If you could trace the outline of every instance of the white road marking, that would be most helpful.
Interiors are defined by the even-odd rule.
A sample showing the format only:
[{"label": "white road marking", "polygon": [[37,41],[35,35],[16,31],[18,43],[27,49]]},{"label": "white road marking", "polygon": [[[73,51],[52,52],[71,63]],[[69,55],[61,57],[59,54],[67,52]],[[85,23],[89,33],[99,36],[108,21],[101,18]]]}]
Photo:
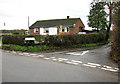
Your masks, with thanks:
[{"label": "white road marking", "polygon": [[118,72],[118,70],[113,69],[109,69],[109,71]]},{"label": "white road marking", "polygon": [[25,55],[23,53],[19,53],[19,55]]},{"label": "white road marking", "polygon": [[71,60],[72,62],[81,63],[83,62],[81,61]]},{"label": "white road marking", "polygon": [[119,68],[114,68],[117,70],[119,70]]},{"label": "white road marking", "polygon": [[37,58],[40,56],[31,56]]},{"label": "white road marking", "polygon": [[118,72],[118,70],[113,69],[109,69],[109,71]]},{"label": "white road marking", "polygon": [[54,61],[59,60],[57,59],[51,59]]},{"label": "white road marking", "polygon": [[[96,64],[96,63],[87,63],[87,64],[82,64],[82,61],[72,60],[71,61],[67,61],[68,59],[65,59],[65,58],[58,58],[58,59],[55,59],[55,57],[46,58],[48,57],[42,58],[47,60],[49,60],[49,59],[52,58],[53,61],[56,61],[56,60],[60,62],[63,62],[68,64],[73,64],[74,65],[82,64],[83,66],[92,67],[92,68],[100,67],[101,65],[100,64]],[[32,57],[37,57],[38,58],[38,57],[41,57],[41,58],[44,57],[44,55],[30,54],[29,53],[15,52],[15,51],[11,51],[11,53],[18,53],[19,55],[24,55],[24,56],[32,56]],[[103,67],[99,68],[103,70],[106,70],[106,71],[118,72],[119,68],[115,68],[113,69],[113,67],[110,66],[107,66],[107,65],[103,65]],[[82,54],[75,54],[75,52],[67,53],[66,54],[71,54],[71,55],[83,55],[90,51],[84,51]],[[6,52],[10,52],[10,51],[6,51]],[[65,60],[66,62],[64,62]]]},{"label": "white road marking", "polygon": [[68,52],[70,53],[65,53],[68,54],[72,55],[76,52]]},{"label": "white road marking", "polygon": [[61,60],[65,58],[57,58]]},{"label": "white road marking", "polygon": [[10,53],[14,53],[14,54],[18,52],[13,51]]},{"label": "white road marking", "polygon": [[101,69],[109,71],[118,72],[118,70],[106,68],[101,68]]},{"label": "white road marking", "polygon": [[69,61],[65,62],[68,64],[72,64],[73,63]]},{"label": "white road marking", "polygon": [[28,55],[30,53],[23,53],[24,55]]},{"label": "white road marking", "polygon": [[73,63],[71,64],[77,65],[80,63]]},{"label": "white road marking", "polygon": [[51,58],[43,58],[43,59],[47,60]]},{"label": "white road marking", "polygon": [[84,52],[80,55],[83,55],[87,53],[88,52],[90,51],[88,50],[86,51],[82,51]]},{"label": "white road marking", "polygon": [[96,68],[96,66],[85,64],[82,65],[85,66]]},{"label": "white road marking", "polygon": [[72,55],[78,55],[78,56],[82,54],[76,54],[78,53]]},{"label": "white road marking", "polygon": [[63,59],[61,60],[67,61],[69,59]]},{"label": "white road marking", "polygon": [[103,67],[108,68],[112,68],[112,67],[104,65]]},{"label": "white road marking", "polygon": [[57,61],[62,62],[64,60],[59,60]]},{"label": "white road marking", "polygon": [[74,52],[70,52],[65,54],[72,55],[80,55],[82,54],[78,54]]},{"label": "white road marking", "polygon": [[87,63],[87,64],[95,66],[102,66],[100,64],[92,63]]},{"label": "white road marking", "polygon": [[45,56],[43,55],[37,55],[42,58],[43,57]]},{"label": "white road marking", "polygon": [[30,55],[34,56],[38,54],[30,54]]},{"label": "white road marking", "polygon": [[30,57],[32,55],[26,55],[24,56]]}]

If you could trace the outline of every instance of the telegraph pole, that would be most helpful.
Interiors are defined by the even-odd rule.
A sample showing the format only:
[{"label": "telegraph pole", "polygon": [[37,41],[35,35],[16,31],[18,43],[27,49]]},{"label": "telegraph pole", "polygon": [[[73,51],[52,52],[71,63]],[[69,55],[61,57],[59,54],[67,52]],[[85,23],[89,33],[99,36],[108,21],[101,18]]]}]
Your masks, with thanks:
[{"label": "telegraph pole", "polygon": [[4,28],[5,30],[6,23],[4,21]]},{"label": "telegraph pole", "polygon": [[29,28],[29,15],[28,17],[28,30]]}]

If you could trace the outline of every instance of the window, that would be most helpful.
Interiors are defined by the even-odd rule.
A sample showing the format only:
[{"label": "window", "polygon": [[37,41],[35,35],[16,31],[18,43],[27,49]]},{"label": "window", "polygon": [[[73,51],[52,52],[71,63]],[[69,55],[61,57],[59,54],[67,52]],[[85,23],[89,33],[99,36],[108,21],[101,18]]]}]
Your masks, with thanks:
[{"label": "window", "polygon": [[43,32],[45,33],[49,33],[49,28],[44,28]]},{"label": "window", "polygon": [[59,32],[62,32],[62,28],[59,28]]},{"label": "window", "polygon": [[67,32],[69,32],[69,27],[67,27]]},{"label": "window", "polygon": [[79,31],[80,31],[84,30],[83,27],[79,27]]},{"label": "window", "polygon": [[73,27],[77,26],[75,25],[77,24],[73,24]]},{"label": "window", "polygon": [[62,32],[64,32],[64,28],[62,28]]},{"label": "window", "polygon": [[38,32],[38,28],[34,28],[34,33],[37,33]]}]

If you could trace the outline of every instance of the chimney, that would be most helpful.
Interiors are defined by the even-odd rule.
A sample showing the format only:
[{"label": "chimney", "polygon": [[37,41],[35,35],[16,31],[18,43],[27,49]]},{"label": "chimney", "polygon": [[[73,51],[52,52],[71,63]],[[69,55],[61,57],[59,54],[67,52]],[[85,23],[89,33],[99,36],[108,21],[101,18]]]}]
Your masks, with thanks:
[{"label": "chimney", "polygon": [[67,16],[67,19],[69,19],[69,16]]}]

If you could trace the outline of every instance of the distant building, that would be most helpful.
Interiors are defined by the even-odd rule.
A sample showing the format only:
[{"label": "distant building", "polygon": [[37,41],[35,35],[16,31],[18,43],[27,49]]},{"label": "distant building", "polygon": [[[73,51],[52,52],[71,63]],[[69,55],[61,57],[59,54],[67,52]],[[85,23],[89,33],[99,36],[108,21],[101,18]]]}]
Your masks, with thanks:
[{"label": "distant building", "polygon": [[84,29],[85,31],[85,27],[81,19],[79,18],[69,18],[69,17],[68,15],[66,19],[59,19],[45,20],[37,21],[29,27],[30,34],[33,35],[58,35],[62,33],[67,34],[80,34],[80,31],[81,33]]}]

